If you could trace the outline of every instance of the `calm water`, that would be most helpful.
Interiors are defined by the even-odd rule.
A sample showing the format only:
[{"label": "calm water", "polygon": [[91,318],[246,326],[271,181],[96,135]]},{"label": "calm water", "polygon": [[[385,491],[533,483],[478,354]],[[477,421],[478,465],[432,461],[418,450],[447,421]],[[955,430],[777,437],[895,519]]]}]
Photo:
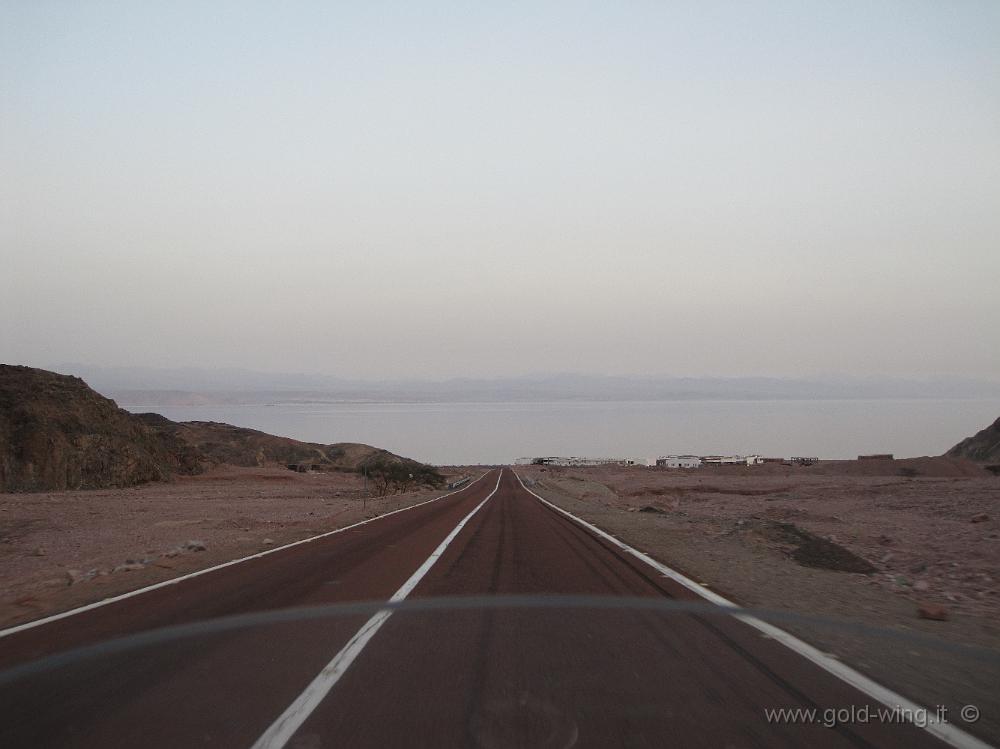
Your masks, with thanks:
[{"label": "calm water", "polygon": [[801,455],[848,459],[867,452],[892,452],[902,457],[940,454],[960,440],[980,430],[1000,415],[1000,400],[908,400],[810,401],[713,401],[387,404],[330,404],[314,405],[159,407],[153,409],[172,419],[220,421],[312,442],[362,442],[389,449],[395,453],[437,464],[505,463],[524,455],[561,455],[647,457],[673,453],[739,453],[783,457]]}]

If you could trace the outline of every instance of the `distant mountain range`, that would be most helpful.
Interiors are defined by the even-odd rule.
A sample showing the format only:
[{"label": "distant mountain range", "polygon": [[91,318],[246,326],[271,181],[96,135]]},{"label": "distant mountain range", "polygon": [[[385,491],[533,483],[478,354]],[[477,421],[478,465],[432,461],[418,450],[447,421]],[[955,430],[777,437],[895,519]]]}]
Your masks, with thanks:
[{"label": "distant mountain range", "polygon": [[567,373],[496,378],[460,378],[444,380],[390,379],[379,381],[353,380],[326,375],[258,372],[240,369],[158,369],[131,367],[102,368],[68,363],[55,369],[82,377],[98,391],[126,405],[186,405],[327,402],[486,402],[713,400],[930,399],[969,398],[1000,399],[1000,382],[956,378],[916,379],[841,376],[818,378],[732,377],[610,376]]}]

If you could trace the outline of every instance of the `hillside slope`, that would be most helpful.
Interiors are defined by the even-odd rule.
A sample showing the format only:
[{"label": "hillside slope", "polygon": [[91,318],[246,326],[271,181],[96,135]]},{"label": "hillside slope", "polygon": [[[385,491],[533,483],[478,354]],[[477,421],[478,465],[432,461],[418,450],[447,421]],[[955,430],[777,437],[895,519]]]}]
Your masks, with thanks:
[{"label": "hillside slope", "polygon": [[185,446],[197,454],[203,463],[245,466],[261,466],[275,463],[282,464],[302,463],[322,466],[329,470],[356,471],[365,463],[377,458],[401,461],[406,460],[385,450],[357,443],[322,444],[302,442],[224,423],[195,421],[189,422],[174,422],[156,413],[143,413],[135,416],[155,433],[175,444]]},{"label": "hillside slope", "polygon": [[79,378],[34,368],[0,364],[0,492],[122,487],[169,479],[173,474],[194,474],[214,465],[261,466],[272,464],[306,464],[328,470],[357,472],[364,466],[403,464],[417,472],[418,463],[371,446],[354,443],[328,444],[306,443],[253,430],[215,422],[175,422],[155,413],[133,414],[118,407],[115,402],[98,394]]},{"label": "hillside slope", "polygon": [[81,379],[28,367],[0,365],[0,491],[18,491],[118,487],[165,479],[178,470],[198,470],[183,451],[175,451],[126,411],[89,388]]},{"label": "hillside slope", "polygon": [[961,458],[985,463],[1000,462],[1000,417],[995,422],[973,436],[963,440],[953,447],[944,455],[948,457]]}]

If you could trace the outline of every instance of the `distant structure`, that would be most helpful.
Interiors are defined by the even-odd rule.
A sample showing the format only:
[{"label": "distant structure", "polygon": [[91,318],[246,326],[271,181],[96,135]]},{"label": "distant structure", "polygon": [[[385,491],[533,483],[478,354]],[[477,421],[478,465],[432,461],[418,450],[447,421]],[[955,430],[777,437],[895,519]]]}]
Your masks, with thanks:
[{"label": "distant structure", "polygon": [[546,457],[523,457],[515,459],[515,465],[547,465],[569,467],[610,465],[629,466],[647,466],[650,462],[645,458],[590,458],[571,456],[567,457],[559,456],[548,456]]},{"label": "distant structure", "polygon": [[[750,467],[770,463],[807,466],[819,462],[819,457],[765,458],[758,454],[746,455],[716,455],[698,456],[685,454],[660,456],[654,459],[638,458],[591,458],[572,456],[522,457],[515,459],[515,465],[547,465],[569,467],[613,465],[624,466],[652,466],[671,469],[686,469],[716,466],[739,465]],[[875,456],[891,458],[893,456]]]},{"label": "distant structure", "polygon": [[681,468],[700,468],[702,464],[702,460],[700,457],[691,455],[670,455],[660,457],[655,460],[656,467],[676,469]]},{"label": "distant structure", "polygon": [[712,466],[735,465],[746,464],[746,459],[742,456],[732,456],[710,455],[701,457],[702,463],[707,466]]},{"label": "distant structure", "polygon": [[894,454],[869,454],[867,455],[859,455],[858,458],[859,461],[875,460],[894,460]]}]

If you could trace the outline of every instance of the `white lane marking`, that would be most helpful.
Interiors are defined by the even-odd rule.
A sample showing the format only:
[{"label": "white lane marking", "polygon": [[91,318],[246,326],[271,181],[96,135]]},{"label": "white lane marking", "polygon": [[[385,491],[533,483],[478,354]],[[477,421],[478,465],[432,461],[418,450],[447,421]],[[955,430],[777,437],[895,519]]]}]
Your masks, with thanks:
[{"label": "white lane marking", "polygon": [[[734,617],[784,645],[793,651],[877,701],[891,708],[901,708],[898,712],[905,716],[933,715],[934,711],[927,709],[889,689],[778,627],[749,615],[733,614]],[[739,610],[739,606],[614,537],[610,534],[545,499],[527,487],[519,476],[515,473],[522,488],[546,505],[576,522],[601,538],[649,565],[664,575],[713,603],[722,607]],[[911,717],[914,725],[925,730],[949,745],[961,749],[993,749],[990,745],[948,723],[927,723],[923,725]]]},{"label": "white lane marking", "polygon": [[[370,618],[322,670],[299,696],[253,745],[251,749],[281,749],[308,718],[392,614],[392,610],[380,610]],[[404,600],[442,555],[448,546],[468,522],[497,492],[503,473],[502,468],[495,487],[487,497],[462,519],[441,543],[402,586],[393,595],[388,601],[395,602]]]},{"label": "white lane marking", "polygon": [[0,631],[1,638],[32,628],[75,615],[154,590],[179,583],[192,578],[234,565],[269,555],[296,546],[348,531],[372,522],[446,498],[467,490],[487,475],[488,471],[480,477],[458,490],[363,521],[324,533],[223,563],[115,596],[36,620],[11,627]]}]

